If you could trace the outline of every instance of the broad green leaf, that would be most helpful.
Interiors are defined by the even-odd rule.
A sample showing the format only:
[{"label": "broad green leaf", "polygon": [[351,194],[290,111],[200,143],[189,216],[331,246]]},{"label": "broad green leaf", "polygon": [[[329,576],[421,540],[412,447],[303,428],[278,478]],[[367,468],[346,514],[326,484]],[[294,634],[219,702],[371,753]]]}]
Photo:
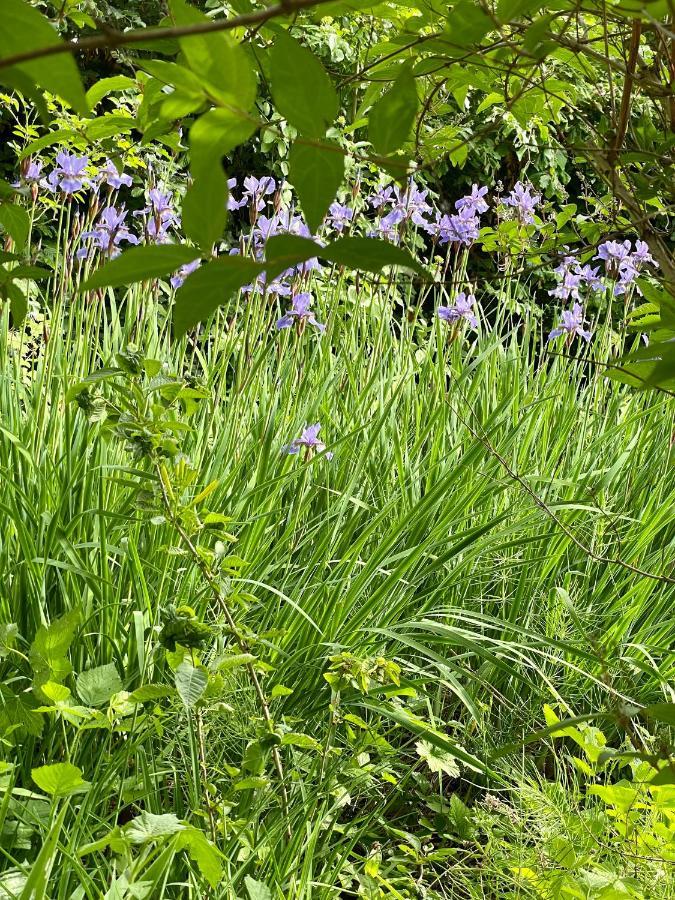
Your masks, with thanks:
[{"label": "broad green leaf", "polygon": [[649,705],[641,712],[649,719],[653,719],[671,726],[675,727],[675,703],[669,703],[664,702]]},{"label": "broad green leaf", "polygon": [[377,273],[387,266],[397,266],[413,270],[424,275],[428,274],[422,265],[405,249],[394,245],[386,241],[374,238],[348,236],[339,239],[323,248],[318,255],[324,259],[353,268]]},{"label": "broad green leaf", "polygon": [[248,653],[237,653],[224,656],[218,663],[218,671],[224,671],[247,665],[256,661],[257,657],[255,655]]},{"label": "broad green leaf", "polygon": [[473,44],[478,44],[486,34],[495,28],[493,21],[481,7],[472,0],[461,0],[451,10],[446,19],[446,32],[451,48],[461,51],[466,47]]},{"label": "broad green leaf", "polygon": [[10,653],[15,644],[16,638],[18,635],[18,626],[14,623],[2,623],[0,626],[0,659],[6,658]]},{"label": "broad green leaf", "polygon": [[[56,31],[45,17],[23,0],[2,0],[0,14],[1,18],[0,37],[0,58],[7,57],[23,52],[41,49],[62,42]],[[27,75],[42,88],[60,96],[82,115],[88,115],[88,106],[78,70],[73,57],[67,52],[21,63],[16,68]]]},{"label": "broad green leaf", "polygon": [[253,260],[236,256],[228,256],[209,262],[190,275],[176,292],[173,319],[174,332],[179,338],[198,323],[207,319],[217,308],[225,303],[243,286],[255,280],[262,269],[261,265]]},{"label": "broad green leaf", "polygon": [[270,783],[268,778],[261,776],[250,776],[233,784],[233,791],[254,790],[269,788]]},{"label": "broad green leaf", "polygon": [[176,271],[182,266],[194,260],[198,254],[195,248],[184,245],[171,245],[133,246],[100,268],[81,286],[81,291],[93,290],[105,287],[118,287],[139,281],[148,280],[168,275]]},{"label": "broad green leaf", "polygon": [[138,703],[143,703],[169,697],[175,695],[175,689],[165,685],[150,684],[139,687],[130,694],[130,699]]},{"label": "broad green leaf", "polygon": [[421,759],[425,761],[430,771],[434,773],[443,772],[452,778],[458,778],[460,775],[460,769],[454,756],[449,752],[441,748],[436,747],[428,741],[420,741],[415,744],[416,750]]},{"label": "broad green leaf", "polygon": [[114,92],[132,89],[136,87],[136,81],[128,76],[122,75],[118,75],[107,78],[100,79],[87,91],[86,96],[87,101],[92,111],[103,98]]},{"label": "broad green leaf", "polygon": [[71,666],[66,656],[80,622],[80,613],[76,609],[53,621],[50,625],[40,627],[31,645],[29,653],[30,662],[33,670],[35,683],[38,687],[48,681],[61,682],[71,673]]},{"label": "broad green leaf", "polygon": [[[224,32],[212,33],[179,38],[180,49],[191,70],[199,77],[216,100],[246,111],[252,107],[257,93],[257,87],[255,73],[247,55],[243,48]],[[211,21],[208,17],[181,0],[170,0],[170,8],[171,18],[176,25],[189,25],[194,23]]]},{"label": "broad green leaf", "polygon": [[308,137],[321,138],[338,113],[339,101],[331,81],[320,62],[314,54],[284,32],[278,31],[270,56],[271,74],[271,91],[277,109],[281,115],[303,135]]},{"label": "broad green leaf", "polygon": [[186,658],[178,667],[175,673],[175,681],[176,687],[186,709],[191,709],[198,703],[207,687],[208,681],[208,674],[206,670],[203,666],[193,666],[191,662]]},{"label": "broad green leaf", "polygon": [[17,327],[24,320],[28,310],[28,304],[27,299],[22,289],[13,282],[9,282],[3,289],[7,295],[10,301],[10,308],[13,327]]},{"label": "broad green leaf", "polygon": [[272,893],[265,883],[255,879],[247,875],[244,880],[245,886],[248,894],[249,900],[272,900]]},{"label": "broad green leaf", "polygon": [[180,831],[176,840],[176,848],[186,850],[191,859],[196,863],[201,874],[211,886],[215,889],[223,877],[223,870],[222,855],[218,850],[206,837],[203,832],[193,826],[187,826]]},{"label": "broad green leaf", "polygon": [[131,843],[139,845],[171,836],[185,829],[185,825],[173,814],[153,814],[147,811],[143,811],[126,825],[124,829],[125,836]]},{"label": "broad green leaf", "polygon": [[182,221],[185,234],[208,254],[216,241],[221,237],[227,216],[227,198],[228,194],[227,179],[222,167],[222,157],[250,137],[257,126],[255,119],[239,115],[223,108],[216,108],[199,117],[190,128],[190,165],[193,180],[184,198],[182,209]]},{"label": "broad green leaf", "polygon": [[13,203],[0,203],[0,224],[3,228],[11,237],[14,242],[17,251],[22,250],[28,239],[30,227],[30,219],[28,213],[20,205]]},{"label": "broad green leaf", "polygon": [[337,145],[320,145],[306,144],[296,141],[290,150],[289,159],[289,179],[294,186],[302,207],[307,223],[312,233],[319,228],[343,180],[345,163],[344,154]]},{"label": "broad green leaf", "polygon": [[378,100],[369,113],[368,137],[377,153],[388,155],[399,149],[406,141],[414,124],[418,108],[418,96],[415,81],[409,66],[405,65],[389,90]]},{"label": "broad green leaf", "polygon": [[312,750],[317,752],[321,750],[321,744],[314,738],[309,735],[302,733],[288,732],[283,735],[281,742],[283,746],[294,746],[303,749]]},{"label": "broad green leaf", "polygon": [[32,769],[31,774],[33,780],[40,789],[51,796],[62,797],[88,789],[90,784],[82,779],[82,770],[73,764],[65,762],[48,765]]},{"label": "broad green leaf", "polygon": [[121,691],[123,686],[116,667],[113,663],[111,663],[82,672],[77,678],[76,683],[78,695],[85,704],[92,707],[100,706],[106,704],[113,695]]}]

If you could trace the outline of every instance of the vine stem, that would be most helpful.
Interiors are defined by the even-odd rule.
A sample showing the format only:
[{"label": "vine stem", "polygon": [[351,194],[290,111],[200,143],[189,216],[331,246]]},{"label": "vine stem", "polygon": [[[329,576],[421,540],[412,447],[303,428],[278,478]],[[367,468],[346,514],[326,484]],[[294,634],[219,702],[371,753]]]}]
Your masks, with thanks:
[{"label": "vine stem", "polygon": [[[218,580],[204,559],[175,513],[171,500],[171,491],[166,470],[162,463],[155,461],[155,466],[160,485],[163,503],[167,518],[193,559],[210,589],[218,607],[222,613],[241,654],[250,654],[250,646],[239,630],[221,590]],[[285,777],[283,763],[278,746],[272,746],[273,763],[279,779],[280,799],[286,830],[286,836],[289,841],[292,835],[290,823],[288,796],[285,785]],[[274,734],[274,725],[268,701],[257,673],[252,663],[247,663],[245,667],[252,683],[260,705],[264,720],[270,734]]]}]

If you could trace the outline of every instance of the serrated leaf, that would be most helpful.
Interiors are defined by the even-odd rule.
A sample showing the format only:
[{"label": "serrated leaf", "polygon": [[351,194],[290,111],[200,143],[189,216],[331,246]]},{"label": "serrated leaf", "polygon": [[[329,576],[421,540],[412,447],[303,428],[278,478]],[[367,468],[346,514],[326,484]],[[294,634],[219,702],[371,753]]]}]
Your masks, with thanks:
[{"label": "serrated leaf", "polygon": [[80,614],[78,610],[74,610],[55,620],[49,626],[41,626],[38,630],[29,650],[29,657],[34,675],[34,682],[38,687],[48,681],[60,682],[71,673],[71,667],[66,655],[80,621]]},{"label": "serrated leaf", "polygon": [[14,623],[2,623],[0,626],[0,659],[4,659],[8,656],[15,644],[16,639],[18,635],[18,626]]},{"label": "serrated leaf", "polygon": [[247,875],[244,880],[245,887],[248,893],[249,900],[272,900],[272,893],[265,883],[257,880]]},{"label": "serrated leaf", "polygon": [[[21,0],[2,0],[0,38],[0,58],[12,56],[21,52],[35,50],[61,43],[61,39],[47,19],[31,6]],[[68,53],[63,53],[21,63],[15,67],[35,82],[42,88],[59,95],[82,115],[88,115],[88,108],[78,69],[72,56]]]},{"label": "serrated leaf", "polygon": [[407,250],[380,239],[351,236],[347,236],[339,239],[323,248],[319,254],[324,259],[353,268],[378,273],[386,266],[396,266],[413,270],[424,275],[428,274],[424,268]]},{"label": "serrated leaf", "polygon": [[190,857],[197,865],[202,876],[207,880],[211,887],[215,889],[223,877],[223,870],[222,855],[200,830],[192,826],[186,826],[178,835],[176,843],[178,849],[185,849]]},{"label": "serrated leaf", "polygon": [[233,786],[233,790],[236,791],[250,790],[263,789],[269,787],[269,779],[261,776],[251,776],[249,777],[237,782]]},{"label": "serrated leaf", "polygon": [[78,695],[87,706],[96,707],[106,704],[112,696],[122,690],[123,686],[116,667],[112,662],[83,672],[77,677],[76,684]]},{"label": "serrated leaf", "polygon": [[185,829],[185,825],[173,814],[153,814],[147,811],[143,811],[126,825],[124,829],[125,836],[131,843],[140,845],[163,838],[171,836]]},{"label": "serrated leaf", "polygon": [[314,54],[285,32],[278,31],[270,56],[271,92],[277,109],[281,115],[303,135],[308,137],[321,138],[337,115],[339,103],[334,87],[322,64]]},{"label": "serrated leaf", "polygon": [[419,103],[415,80],[409,66],[405,65],[391,87],[375,104],[369,114],[368,136],[376,152],[386,156],[400,148],[408,138],[416,118]]},{"label": "serrated leaf", "polygon": [[228,256],[209,262],[187,277],[184,283],[176,292],[173,315],[174,334],[179,337],[198,323],[205,320],[220,306],[224,304],[243,286],[254,281],[262,269],[262,265],[251,259],[235,256]]},{"label": "serrated leaf", "polygon": [[415,744],[416,750],[421,759],[423,759],[431,772],[436,773],[443,772],[452,778],[458,778],[460,775],[460,770],[456,760],[450,753],[433,745],[426,741],[420,741]]},{"label": "serrated leaf", "polygon": [[296,141],[291,148],[289,155],[289,179],[294,186],[302,207],[307,224],[313,233],[319,228],[344,179],[345,158],[340,148],[335,145],[324,144],[320,145],[306,144]]},{"label": "serrated leaf", "polygon": [[153,684],[148,684],[138,688],[131,693],[129,699],[138,703],[142,703],[170,697],[175,695],[175,690],[169,686]]},{"label": "serrated leaf", "polygon": [[130,248],[100,268],[81,286],[80,290],[92,290],[104,287],[118,287],[139,281],[165,276],[178,270],[181,266],[193,261],[197,254],[194,247],[172,245],[139,246]]},{"label": "serrated leaf", "polygon": [[82,769],[70,763],[57,763],[32,769],[31,774],[33,780],[40,789],[51,796],[62,797],[88,789],[91,785],[82,778]]},{"label": "serrated leaf", "polygon": [[287,732],[282,737],[282,746],[294,746],[303,749],[317,751],[321,750],[321,745],[315,738],[303,733]]},{"label": "serrated leaf", "polygon": [[186,659],[177,668],[175,674],[175,681],[178,692],[186,708],[189,709],[193,708],[201,698],[208,684],[208,674],[205,668],[201,666],[193,666],[191,662]]}]

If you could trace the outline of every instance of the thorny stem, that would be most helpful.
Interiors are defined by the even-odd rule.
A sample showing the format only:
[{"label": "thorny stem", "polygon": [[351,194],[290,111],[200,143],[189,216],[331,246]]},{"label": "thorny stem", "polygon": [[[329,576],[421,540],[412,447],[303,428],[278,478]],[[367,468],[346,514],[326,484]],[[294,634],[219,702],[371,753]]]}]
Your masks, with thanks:
[{"label": "thorny stem", "polygon": [[[195,562],[210,589],[218,607],[222,613],[241,654],[250,654],[250,646],[239,630],[223,595],[216,577],[200,553],[174,511],[171,499],[166,470],[162,463],[155,461],[155,466],[159,481],[166,516]],[[283,764],[278,747],[274,746],[272,750],[273,763],[279,779],[280,799],[286,826],[286,836],[289,841],[291,837],[288,797],[285,785],[285,778]],[[248,663],[245,667],[251,680],[260,705],[264,720],[270,734],[274,733],[274,725],[268,702],[257,673],[252,663]]]}]

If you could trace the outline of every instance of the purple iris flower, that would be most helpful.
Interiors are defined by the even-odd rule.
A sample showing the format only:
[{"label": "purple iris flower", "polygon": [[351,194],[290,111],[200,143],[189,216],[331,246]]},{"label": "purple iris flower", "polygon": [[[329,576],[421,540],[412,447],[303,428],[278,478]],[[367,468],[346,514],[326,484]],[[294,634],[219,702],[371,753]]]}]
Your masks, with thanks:
[{"label": "purple iris flower", "polygon": [[[93,230],[82,233],[82,239],[92,239],[93,247],[112,256],[116,255],[118,247],[123,241],[135,245],[139,243],[138,237],[131,233],[125,223],[127,212],[123,206],[119,209],[109,206],[104,208]],[[78,253],[78,258],[83,258],[87,253],[82,253],[82,247]]]},{"label": "purple iris flower", "polygon": [[579,289],[582,282],[582,277],[579,271],[575,271],[569,268],[562,273],[562,278],[554,289],[548,292],[550,295],[562,300],[567,300],[571,297],[575,300],[579,300]]},{"label": "purple iris flower", "polygon": [[272,194],[276,191],[276,183],[274,178],[270,176],[264,176],[259,179],[253,176],[248,176],[244,178],[244,190],[242,196],[242,205],[250,204],[259,212],[263,210],[266,204],[265,196]]},{"label": "purple iris flower", "polygon": [[390,185],[379,187],[374,194],[367,199],[368,204],[379,213],[382,209],[385,206],[392,201],[393,191],[393,187]]},{"label": "purple iris flower", "polygon": [[629,239],[622,242],[614,241],[607,241],[598,246],[598,252],[594,259],[599,259],[604,261],[607,272],[610,276],[615,277],[619,274],[620,268],[628,263],[631,253],[631,243]]},{"label": "purple iris flower", "polygon": [[[283,452],[292,455],[298,454],[303,447],[306,453],[306,458],[311,458],[315,452],[321,453],[325,449],[326,445],[318,436],[321,427],[320,423],[315,423],[304,428],[299,438],[294,439],[291,443],[283,448]],[[326,453],[326,458],[331,459],[333,455],[332,453]]]},{"label": "purple iris flower", "polygon": [[198,258],[182,266],[170,279],[171,287],[175,290],[182,286],[185,280],[190,274],[198,269],[201,263],[201,259]]},{"label": "purple iris flower", "polygon": [[354,209],[348,206],[335,202],[330,205],[327,221],[330,226],[340,233],[351,224],[354,216]]},{"label": "purple iris flower", "polygon": [[504,198],[502,202],[506,205],[513,208],[519,221],[524,224],[533,224],[536,207],[541,199],[541,194],[537,193],[532,193],[533,189],[531,184],[526,185],[518,181],[508,196]]},{"label": "purple iris flower", "polygon": [[160,244],[168,242],[169,238],[168,232],[170,227],[179,227],[180,219],[173,207],[172,195],[157,188],[151,188],[147,193],[149,204],[142,210],[134,212],[134,216],[146,216],[146,230],[149,241]]},{"label": "purple iris flower", "polygon": [[470,209],[472,215],[477,215],[485,212],[489,208],[487,202],[483,199],[488,191],[488,186],[483,186],[479,187],[477,184],[473,184],[471,193],[457,200],[454,207],[459,211],[466,209]]},{"label": "purple iris flower", "polygon": [[461,292],[456,295],[454,306],[438,306],[437,313],[438,318],[450,324],[456,324],[462,320],[466,320],[472,328],[477,329],[478,325],[478,320],[474,310],[476,303],[475,295]]},{"label": "purple iris flower", "polygon": [[599,276],[597,267],[593,268],[590,263],[578,268],[578,273],[583,281],[591,291],[603,291],[605,286],[602,280]]},{"label": "purple iris flower", "polygon": [[636,248],[632,255],[632,263],[638,270],[643,266],[649,264],[658,267],[657,263],[652,257],[647,243],[638,239],[636,242]]},{"label": "purple iris flower", "polygon": [[26,165],[22,166],[22,170],[20,174],[20,180],[12,183],[12,187],[19,187],[23,185],[28,186],[39,184],[42,180],[42,162],[32,160]]},{"label": "purple iris flower", "polygon": [[464,206],[458,214],[450,215],[436,213],[435,220],[426,224],[425,230],[437,241],[441,244],[452,242],[468,245],[478,238],[480,229],[479,220],[470,206]]},{"label": "purple iris flower", "polygon": [[59,188],[65,195],[70,195],[89,185],[90,179],[84,174],[89,162],[88,156],[79,157],[74,154],[70,154],[65,151],[60,151],[56,156],[56,167],[48,177],[47,181],[52,189]]},{"label": "purple iris flower", "polygon": [[297,322],[299,332],[302,333],[307,323],[311,324],[320,332],[325,332],[325,325],[317,321],[311,308],[312,298],[309,293],[303,292],[293,297],[291,309],[287,310],[286,314],[277,321],[276,326],[279,330],[291,327],[295,323]]},{"label": "purple iris flower", "polygon": [[107,159],[105,166],[100,170],[99,175],[100,179],[112,188],[117,190],[124,186],[131,187],[133,182],[131,176],[119,171],[112,160]]},{"label": "purple iris flower", "polygon": [[406,189],[402,192],[398,184],[393,187],[395,199],[393,212],[396,212],[399,217],[398,221],[402,221],[403,219],[410,220],[415,224],[419,226],[423,226],[427,224],[424,216],[432,211],[431,205],[425,201],[428,194],[428,190],[419,190],[411,179]]},{"label": "purple iris flower", "polygon": [[589,342],[593,334],[583,328],[585,320],[583,307],[579,303],[575,303],[571,311],[567,310],[563,311],[561,318],[560,324],[550,332],[548,339],[550,341],[564,334],[568,335],[568,341],[571,341],[576,334]]},{"label": "purple iris flower", "polygon": [[249,294],[256,291],[261,294],[274,295],[281,297],[291,297],[291,286],[279,279],[276,279],[267,284],[267,276],[265,272],[262,272],[253,284],[246,285],[241,288],[242,293]]},{"label": "purple iris flower", "polygon": [[227,210],[233,211],[245,206],[247,202],[245,198],[238,200],[233,196],[232,192],[237,186],[237,181],[236,177],[228,178],[227,184],[228,190]]}]

